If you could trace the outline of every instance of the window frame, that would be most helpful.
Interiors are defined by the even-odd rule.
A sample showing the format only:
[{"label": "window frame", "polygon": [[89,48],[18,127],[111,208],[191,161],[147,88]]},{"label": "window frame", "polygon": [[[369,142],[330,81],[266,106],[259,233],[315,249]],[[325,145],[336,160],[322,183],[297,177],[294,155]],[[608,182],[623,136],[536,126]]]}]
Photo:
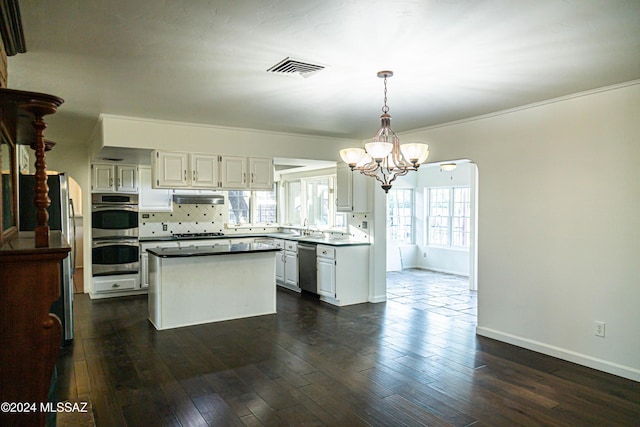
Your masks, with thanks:
[{"label": "window frame", "polygon": [[[263,192],[269,192],[269,190],[228,190],[227,197],[229,200],[227,218],[227,225],[233,228],[257,226],[264,226],[275,227],[279,225],[278,219],[279,213],[279,199],[278,195],[279,193],[278,189],[279,189],[278,183],[274,182],[274,186],[273,190],[275,199],[275,222],[272,223],[268,222],[256,222],[257,213],[259,208],[256,202],[257,198],[256,193]],[[249,193],[248,202],[248,209],[249,221],[245,223],[240,223],[232,222],[230,217],[232,212],[230,198],[231,200],[231,191],[238,192]]]},{"label": "window frame", "polygon": [[[409,192],[410,213],[408,216],[410,220],[409,228],[410,230],[408,240],[398,240],[393,238],[392,228],[395,228],[390,225],[392,222],[392,214],[390,213],[389,194],[387,197],[386,209],[387,209],[386,215],[387,223],[387,239],[403,244],[415,244],[415,190],[412,188],[393,188],[389,190],[395,195],[399,192]],[[404,225],[399,221],[396,229],[402,229]],[[406,215],[399,215],[398,218],[406,218]],[[398,199],[397,194],[394,198]]]},{"label": "window frame", "polygon": [[[324,174],[290,179],[281,181],[281,198],[284,202],[284,209],[280,209],[281,216],[280,220],[281,224],[293,227],[304,227],[304,219],[309,219],[308,204],[307,199],[308,185],[309,181],[318,181],[326,178],[328,181],[328,193],[327,206],[328,224],[309,224],[310,227],[320,230],[335,230],[346,231],[347,227],[347,218],[345,213],[337,212],[335,200],[335,188],[337,181],[336,174]],[[290,189],[292,183],[298,183],[300,187],[300,202],[299,223],[293,222],[290,217],[291,209],[291,198]],[[337,215],[341,215],[343,219],[344,227],[337,226]]]},{"label": "window frame", "polygon": [[[471,234],[470,226],[471,222],[471,191],[469,185],[460,185],[458,186],[444,186],[426,187],[424,196],[425,206],[424,230],[425,234],[424,238],[427,246],[431,247],[465,251],[469,251]],[[442,191],[445,190],[447,195],[447,215],[433,215],[432,212],[432,191]],[[434,243],[432,236],[432,230],[436,227],[432,227],[432,220],[447,220],[445,221],[435,221],[446,223],[446,225],[440,224],[440,228],[446,230],[446,244],[438,242]],[[456,205],[455,193],[459,190],[464,190],[467,197],[460,202],[465,205],[463,210],[467,215],[455,215]],[[454,243],[455,239],[456,228],[455,223],[461,219],[465,223],[459,228],[466,236],[461,239],[466,245],[459,245]]]}]

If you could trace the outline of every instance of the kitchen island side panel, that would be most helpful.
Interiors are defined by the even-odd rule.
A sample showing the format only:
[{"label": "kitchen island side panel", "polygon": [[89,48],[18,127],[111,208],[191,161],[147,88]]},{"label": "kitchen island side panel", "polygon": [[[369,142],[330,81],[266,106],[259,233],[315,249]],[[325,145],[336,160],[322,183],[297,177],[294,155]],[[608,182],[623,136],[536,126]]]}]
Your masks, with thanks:
[{"label": "kitchen island side panel", "polygon": [[150,275],[149,304],[150,320],[158,330],[276,313],[275,252],[226,255],[183,257],[159,257],[149,253]]}]

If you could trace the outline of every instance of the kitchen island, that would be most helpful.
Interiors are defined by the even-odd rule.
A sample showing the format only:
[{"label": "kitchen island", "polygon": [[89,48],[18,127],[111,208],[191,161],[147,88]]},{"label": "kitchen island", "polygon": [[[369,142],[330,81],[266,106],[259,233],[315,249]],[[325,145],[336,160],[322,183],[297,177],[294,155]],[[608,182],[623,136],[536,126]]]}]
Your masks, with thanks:
[{"label": "kitchen island", "polygon": [[159,330],[206,323],[276,313],[275,256],[280,249],[273,246],[259,243],[172,248],[160,248],[146,249],[149,256],[149,320]]}]

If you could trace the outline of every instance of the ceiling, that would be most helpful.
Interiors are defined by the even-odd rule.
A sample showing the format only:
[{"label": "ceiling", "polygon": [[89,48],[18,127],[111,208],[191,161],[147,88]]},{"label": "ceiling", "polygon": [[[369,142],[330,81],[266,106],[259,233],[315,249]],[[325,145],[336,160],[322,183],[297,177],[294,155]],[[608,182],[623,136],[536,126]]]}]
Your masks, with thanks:
[{"label": "ceiling", "polygon": [[[640,1],[636,0],[395,0],[221,0],[24,0],[20,2],[27,52],[9,58],[9,88],[51,93],[66,99],[56,115],[49,117],[48,139],[79,144],[87,142],[100,113],[197,123],[362,139],[372,137],[378,127],[383,99],[383,82],[375,76],[378,70],[392,70],[396,74],[388,82],[388,101],[395,131],[399,132],[494,112],[578,92],[640,79]],[[265,70],[287,57],[324,65],[324,69],[306,77],[270,73]]]}]

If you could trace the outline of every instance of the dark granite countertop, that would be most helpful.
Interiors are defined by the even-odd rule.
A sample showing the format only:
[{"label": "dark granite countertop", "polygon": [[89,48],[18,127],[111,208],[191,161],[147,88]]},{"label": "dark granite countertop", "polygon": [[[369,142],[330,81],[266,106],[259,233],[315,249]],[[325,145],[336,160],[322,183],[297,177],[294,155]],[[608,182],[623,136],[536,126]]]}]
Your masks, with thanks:
[{"label": "dark granite countertop", "polygon": [[[272,238],[288,240],[333,246],[355,246],[370,245],[369,241],[356,240],[348,238],[328,238],[309,236],[299,235],[283,232],[275,232],[273,233],[233,234],[218,236],[208,237],[204,240],[231,239],[238,238]],[[202,238],[195,238],[191,239],[183,238],[177,238],[173,236],[161,236],[156,237],[142,237],[138,240],[142,243],[158,241],[156,242],[169,241],[184,242],[192,240],[203,240]]]},{"label": "dark granite countertop", "polygon": [[168,248],[157,248],[147,249],[147,253],[164,258],[202,256],[225,255],[232,255],[253,253],[272,252],[280,251],[281,249],[270,245],[259,243],[249,243],[247,244],[240,244],[192,247]]}]

